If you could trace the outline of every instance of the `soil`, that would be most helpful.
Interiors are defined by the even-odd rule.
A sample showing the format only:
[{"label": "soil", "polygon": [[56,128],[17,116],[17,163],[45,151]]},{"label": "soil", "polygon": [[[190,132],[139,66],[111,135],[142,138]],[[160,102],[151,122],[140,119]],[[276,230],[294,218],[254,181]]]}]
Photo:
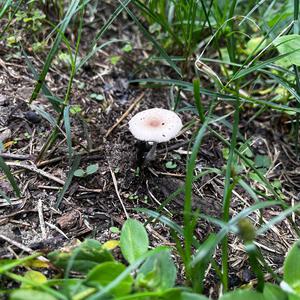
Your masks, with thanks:
[{"label": "soil", "polygon": [[[36,81],[26,63],[24,55],[0,41],[0,137],[6,148],[1,155],[13,172],[22,193],[21,198],[15,198],[11,187],[1,174],[0,189],[12,197],[12,203],[8,204],[4,199],[0,203],[0,258],[13,258],[18,253],[38,250],[46,253],[60,248],[76,239],[94,238],[102,242],[118,237],[109,230],[114,226],[120,228],[126,218],[122,203],[130,216],[145,222],[147,215],[136,212],[136,208],[155,210],[171,194],[184,184],[187,156],[190,150],[189,142],[200,123],[190,111],[181,110],[180,115],[185,124],[192,120],[197,122],[189,128],[185,128],[179,136],[167,143],[159,144],[156,159],[145,166],[143,159],[145,146],[136,141],[128,129],[127,122],[136,112],[153,107],[169,108],[170,98],[169,88],[144,89],[127,81],[132,78],[165,77],[175,75],[167,68],[155,64],[138,72],[139,64],[151,54],[151,48],[138,30],[126,17],[122,15],[120,23],[128,24],[122,29],[115,25],[109,34],[129,39],[133,46],[133,52],[124,54],[117,45],[110,46],[99,52],[76,77],[72,93],[71,105],[80,105],[81,111],[71,117],[72,143],[75,151],[80,154],[80,169],[97,163],[99,167],[96,173],[82,178],[74,177],[58,208],[56,207],[58,196],[67,178],[70,165],[65,137],[62,133],[55,144],[40,160],[36,160],[52,129],[47,117],[57,115],[45,97],[40,95],[34,103],[35,108],[29,105],[29,100]],[[287,202],[293,204],[300,200],[300,165],[296,158],[291,142],[289,119],[285,115],[273,112],[266,112],[249,125],[248,121],[253,115],[253,110],[244,111],[241,119],[240,132],[245,139],[252,138],[255,154],[268,155],[273,162],[266,176],[270,179],[280,181]],[[280,271],[285,254],[297,236],[288,221],[284,220],[256,240],[257,244],[274,270]],[[224,182],[224,175],[208,174],[196,181],[193,187],[193,206],[204,214],[217,217],[221,216]],[[242,241],[235,236],[230,236],[231,249],[230,260],[231,286],[237,286],[250,281],[254,276],[249,270]],[[222,169],[226,164],[223,155],[224,146],[212,134],[206,134],[198,156],[195,175],[206,167]],[[57,62],[52,66],[47,78],[47,85],[57,96],[64,97],[69,77],[68,69]],[[148,224],[151,246],[174,244],[168,227],[158,222]],[[181,224],[184,194],[180,193],[161,211],[174,221]],[[238,187],[234,192],[231,207],[232,216],[255,202],[243,189]],[[219,228],[201,219],[196,229],[196,237],[201,241]],[[215,274],[211,272],[207,274],[206,293],[213,294],[216,290]],[[264,210],[263,215],[264,222],[279,214],[280,208],[272,207]],[[27,48],[30,61],[40,71],[43,59],[32,53]],[[182,106],[193,103],[192,95],[182,91]],[[222,103],[216,111],[221,115],[232,107]],[[218,124],[214,127],[230,138],[229,129]],[[254,212],[250,217],[254,225],[258,226],[261,216]],[[114,66],[109,62],[112,55],[121,55],[122,59]],[[104,95],[104,99],[99,101],[91,98],[92,94]],[[252,186],[260,190],[265,190],[261,184],[252,182]],[[125,112],[129,113],[121,123],[117,121]],[[166,166],[169,161],[175,166],[172,170]],[[36,107],[44,113],[38,115]],[[91,28],[85,35],[91,34]],[[218,250],[215,257],[218,261]]]}]

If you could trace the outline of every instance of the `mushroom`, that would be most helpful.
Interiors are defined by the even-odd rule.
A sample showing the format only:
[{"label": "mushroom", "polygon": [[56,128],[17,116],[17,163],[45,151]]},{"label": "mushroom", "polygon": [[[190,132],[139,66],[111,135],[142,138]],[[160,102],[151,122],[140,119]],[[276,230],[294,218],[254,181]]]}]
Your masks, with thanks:
[{"label": "mushroom", "polygon": [[160,108],[153,108],[137,113],[129,122],[129,129],[135,138],[142,141],[148,142],[153,144],[152,147],[146,156],[145,160],[150,161],[154,159],[157,145],[159,143],[166,142],[170,140],[176,136],[182,127],[182,121],[176,113],[172,111]]}]

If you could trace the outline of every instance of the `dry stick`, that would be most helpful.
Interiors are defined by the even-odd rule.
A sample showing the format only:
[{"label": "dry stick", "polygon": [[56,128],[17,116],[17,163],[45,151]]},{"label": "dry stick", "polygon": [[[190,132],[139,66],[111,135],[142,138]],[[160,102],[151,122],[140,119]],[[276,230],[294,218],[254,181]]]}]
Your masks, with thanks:
[{"label": "dry stick", "polygon": [[35,158],[31,155],[24,155],[8,153],[0,153],[0,157],[5,158],[3,159],[7,159],[24,160],[32,160]]},{"label": "dry stick", "polygon": [[55,230],[62,235],[67,239],[69,240],[69,238],[63,231],[53,224],[49,223],[50,222],[45,222],[49,227]]},{"label": "dry stick", "polygon": [[13,245],[26,252],[30,253],[30,254],[34,252],[32,249],[22,244],[7,237],[1,234],[0,235],[0,239],[2,239]]},{"label": "dry stick", "polygon": [[[36,173],[47,178],[60,184],[63,185],[65,184],[65,181],[53,175],[38,168],[34,165],[22,164],[24,163],[7,162],[6,164],[9,166],[20,167]],[[82,186],[79,186],[79,190],[81,191],[88,192],[100,193],[103,191],[100,189],[92,189],[86,188]]]},{"label": "dry stick", "polygon": [[113,180],[113,182],[115,189],[116,193],[121,204],[127,219],[129,218],[129,216],[122,200],[118,190],[117,181],[115,175],[112,170],[110,166],[109,165],[109,169]]},{"label": "dry stick", "polygon": [[65,182],[59,178],[49,173],[37,168],[36,166],[32,165],[25,164],[21,163],[11,162],[7,162],[7,164],[8,166],[19,167],[23,168],[36,173],[40,175],[58,183],[62,185],[64,185]]},{"label": "dry stick", "polygon": [[42,238],[45,239],[46,239],[46,231],[44,219],[43,215],[43,211],[42,200],[40,199],[39,198],[37,208],[38,212],[40,225],[42,234]]},{"label": "dry stick", "polygon": [[144,93],[142,93],[129,107],[117,121],[112,127],[108,129],[107,133],[105,134],[105,138],[107,138],[111,133],[128,115],[135,106],[141,101],[144,96]]}]

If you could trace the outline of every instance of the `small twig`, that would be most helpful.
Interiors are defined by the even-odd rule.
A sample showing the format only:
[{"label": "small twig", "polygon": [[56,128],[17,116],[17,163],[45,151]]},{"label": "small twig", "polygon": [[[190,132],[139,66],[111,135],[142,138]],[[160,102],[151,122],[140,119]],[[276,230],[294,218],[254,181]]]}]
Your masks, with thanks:
[{"label": "small twig", "polygon": [[41,198],[40,200],[39,198],[37,208],[38,212],[40,225],[42,234],[42,238],[45,239],[46,239],[46,231],[44,219],[43,214],[43,206]]},{"label": "small twig", "polygon": [[62,185],[64,185],[64,181],[57,177],[40,169],[38,169],[35,165],[31,165],[19,163],[11,162],[7,162],[7,165],[16,167],[20,167],[31,171],[43,176]]},{"label": "small twig", "polygon": [[117,196],[118,196],[118,200],[119,199],[125,214],[127,219],[129,218],[129,216],[122,200],[118,190],[117,181],[115,175],[112,170],[110,166],[109,165],[109,169],[113,180],[113,182]]},{"label": "small twig", "polygon": [[8,203],[5,199],[0,198],[0,207],[4,207],[9,206],[18,205],[23,203],[23,200],[11,199],[10,198],[11,202],[12,203]]},{"label": "small twig", "polygon": [[[20,167],[36,173],[40,175],[58,183],[61,185],[65,185],[65,181],[53,175],[38,168],[34,165],[30,165],[22,163],[11,162],[7,162],[7,165],[15,167]],[[81,186],[79,186],[79,190],[82,191],[89,192],[100,193],[103,191],[100,189],[91,189]]]},{"label": "small twig", "polygon": [[159,240],[163,242],[165,246],[174,246],[177,244],[173,243],[172,243],[165,238],[152,228],[150,224],[147,224],[146,227],[147,230],[155,237]]},{"label": "small twig", "polygon": [[12,245],[13,245],[26,252],[30,253],[30,254],[34,252],[32,249],[22,244],[7,237],[1,234],[0,235],[0,239],[2,239],[6,241]]},{"label": "small twig", "polygon": [[28,213],[32,212],[36,212],[36,209],[31,209],[27,210],[23,209],[24,210],[19,210],[14,212],[10,214],[4,215],[0,215],[0,219],[8,219],[16,216],[16,215]]},{"label": "small twig", "polygon": [[55,225],[48,222],[45,222],[49,227],[55,230],[62,235],[67,239],[69,239],[67,235],[60,229],[56,226]]},{"label": "small twig", "polygon": [[107,138],[111,133],[128,115],[135,106],[141,101],[144,96],[144,93],[142,93],[129,107],[117,121],[112,127],[110,127],[105,135],[105,138]]},{"label": "small twig", "polygon": [[35,158],[31,155],[24,155],[8,153],[0,153],[0,157],[4,158],[5,159],[23,160],[32,160]]}]

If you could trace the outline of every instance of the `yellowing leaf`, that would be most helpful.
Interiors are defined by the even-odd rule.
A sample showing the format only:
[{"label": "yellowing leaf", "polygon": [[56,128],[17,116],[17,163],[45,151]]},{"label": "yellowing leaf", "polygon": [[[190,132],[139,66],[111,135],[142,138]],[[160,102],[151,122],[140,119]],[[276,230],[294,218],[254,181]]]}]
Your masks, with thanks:
[{"label": "yellowing leaf", "polygon": [[47,261],[43,261],[36,259],[31,261],[30,261],[26,263],[26,266],[34,268],[48,268],[50,267],[48,262]]},{"label": "yellowing leaf", "polygon": [[119,247],[119,243],[121,243],[117,240],[110,240],[108,241],[103,244],[103,248],[108,249],[106,250],[111,250],[115,249],[118,245]]},{"label": "yellowing leaf", "polygon": [[6,142],[4,145],[4,148],[8,148],[11,147],[14,143],[14,141],[8,141],[10,142]]},{"label": "yellowing leaf", "polygon": [[[25,272],[24,278],[25,278],[29,281],[31,281],[33,285],[42,284],[48,281],[45,275],[40,272],[32,270]],[[31,284],[29,283],[22,283],[21,287],[24,288],[32,287],[31,286]]]}]

